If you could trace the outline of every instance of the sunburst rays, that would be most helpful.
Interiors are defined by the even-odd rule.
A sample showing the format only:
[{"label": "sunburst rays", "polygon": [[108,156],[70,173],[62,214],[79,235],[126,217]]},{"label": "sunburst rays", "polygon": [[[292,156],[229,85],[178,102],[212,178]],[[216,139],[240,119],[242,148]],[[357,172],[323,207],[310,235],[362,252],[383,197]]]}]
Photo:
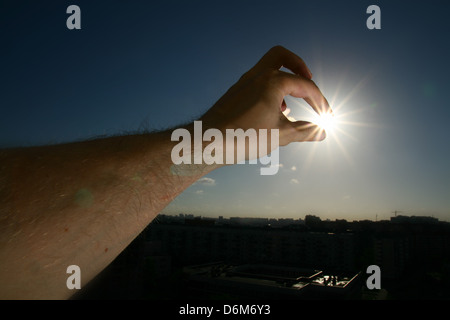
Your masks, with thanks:
[{"label": "sunburst rays", "polygon": [[290,121],[302,120],[309,121],[319,125],[320,129],[326,131],[327,137],[324,142],[318,143],[314,143],[306,157],[303,166],[303,170],[307,170],[314,161],[316,152],[321,148],[328,148],[330,162],[336,158],[335,150],[337,148],[348,164],[353,166],[355,164],[348,146],[348,140],[355,143],[359,142],[357,135],[358,130],[367,127],[374,127],[375,125],[366,121],[361,121],[361,114],[364,119],[364,113],[369,106],[369,102],[363,102],[360,96],[362,89],[369,79],[369,76],[366,76],[349,89],[343,75],[337,82],[333,82],[334,90],[326,90],[331,86],[328,82],[322,81],[318,85],[324,94],[332,97],[329,101],[333,110],[333,114],[318,114],[302,99],[298,99],[291,97],[287,97],[286,102],[288,107],[283,113]]}]

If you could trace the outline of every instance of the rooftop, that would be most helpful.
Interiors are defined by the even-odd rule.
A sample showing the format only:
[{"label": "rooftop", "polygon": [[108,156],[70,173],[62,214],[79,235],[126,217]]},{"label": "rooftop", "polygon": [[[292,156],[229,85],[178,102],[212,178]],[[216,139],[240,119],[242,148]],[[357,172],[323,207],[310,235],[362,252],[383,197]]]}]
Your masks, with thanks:
[{"label": "rooftop", "polygon": [[207,292],[224,293],[246,298],[257,298],[261,297],[278,298],[296,298],[312,296],[317,294],[325,296],[328,294],[342,296],[348,293],[358,277],[359,274],[353,275],[335,275],[318,270],[291,267],[274,265],[256,264],[252,264],[235,266],[226,265],[221,263],[185,267],[184,271],[189,275],[189,280],[192,287],[199,291]]}]

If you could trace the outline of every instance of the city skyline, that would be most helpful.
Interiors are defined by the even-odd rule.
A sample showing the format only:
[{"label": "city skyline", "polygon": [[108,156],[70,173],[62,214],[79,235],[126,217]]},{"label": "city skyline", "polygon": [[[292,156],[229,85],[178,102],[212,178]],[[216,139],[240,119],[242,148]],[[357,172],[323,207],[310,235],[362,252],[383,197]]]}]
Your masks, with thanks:
[{"label": "city skyline", "polygon": [[[295,224],[304,224],[307,218],[311,218],[319,220],[322,222],[343,222],[345,221],[350,223],[357,222],[363,222],[367,221],[372,222],[401,222],[425,223],[429,222],[450,223],[450,221],[437,218],[433,216],[421,215],[405,215],[400,211],[394,211],[391,216],[381,219],[377,216],[373,219],[368,218],[366,219],[361,219],[349,220],[342,217],[336,217],[334,220],[327,217],[323,218],[313,213],[308,213],[302,216],[285,217],[277,215],[273,216],[253,216],[233,215],[227,216],[205,215],[190,213],[178,212],[180,213],[161,213],[160,215],[163,219],[168,217],[177,220],[183,221],[183,219],[192,220],[199,220],[225,222],[238,222],[243,224],[250,223],[250,224],[254,223],[259,224],[264,222],[264,221],[270,224],[270,222],[276,222],[280,225],[288,225],[292,222]],[[158,221],[161,218],[157,218]]]},{"label": "city skyline", "polygon": [[[175,199],[162,213],[188,213],[212,216],[273,217],[296,218],[311,214],[323,219],[370,220],[389,219],[396,211],[403,215],[432,216],[446,222],[450,220],[450,155],[448,125],[450,110],[445,96],[450,42],[445,36],[450,30],[446,15],[450,6],[446,1],[404,3],[356,1],[317,1],[313,3],[302,1],[201,1],[194,3],[154,1],[150,3],[96,2],[77,1],[82,15],[81,30],[67,30],[66,25],[68,1],[53,4],[18,1],[4,2],[0,11],[1,31],[0,38],[5,45],[2,53],[0,147],[28,146],[67,142],[147,130],[174,129],[201,116],[273,45],[282,45],[302,57],[313,74],[313,78],[335,111],[336,126],[324,141],[317,143],[294,143],[280,148],[278,173],[273,176],[260,176],[260,165],[241,164],[221,168],[200,179]],[[298,120],[311,117],[310,109],[303,100],[287,97],[288,116]],[[370,30],[366,27],[367,7],[375,3],[381,8],[381,30]]]}]

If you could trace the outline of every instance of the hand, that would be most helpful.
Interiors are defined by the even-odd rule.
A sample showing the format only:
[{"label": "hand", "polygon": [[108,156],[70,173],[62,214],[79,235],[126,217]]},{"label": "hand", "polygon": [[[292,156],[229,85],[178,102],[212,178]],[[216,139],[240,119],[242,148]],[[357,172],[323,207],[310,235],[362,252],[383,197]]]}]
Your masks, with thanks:
[{"label": "hand", "polygon": [[[207,111],[201,119],[206,127],[219,128],[223,133],[227,129],[235,129],[240,128],[245,131],[249,128],[260,129],[279,129],[279,144],[283,146],[295,141],[320,141],[326,138],[325,131],[320,129],[317,125],[306,121],[297,121],[293,122],[287,119],[282,112],[287,108],[283,98],[288,95],[304,99],[317,113],[332,112],[328,103],[317,86],[311,79],[312,75],[302,59],[290,51],[279,45],[269,50],[253,68],[243,75],[235,85],[231,87],[211,109]],[[279,71],[282,66],[292,71],[295,74]]]}]

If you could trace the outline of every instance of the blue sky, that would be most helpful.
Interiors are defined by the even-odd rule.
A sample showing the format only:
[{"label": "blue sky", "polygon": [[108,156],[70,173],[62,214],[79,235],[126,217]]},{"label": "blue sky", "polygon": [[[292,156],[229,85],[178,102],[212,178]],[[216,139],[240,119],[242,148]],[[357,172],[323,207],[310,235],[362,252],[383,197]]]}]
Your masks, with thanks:
[{"label": "blue sky", "polygon": [[[324,219],[388,219],[396,209],[408,215],[431,215],[450,222],[450,158],[449,133],[450,107],[444,95],[449,86],[450,26],[447,22],[450,6],[447,1],[189,1],[17,1],[1,1],[0,8],[1,70],[0,147],[27,146],[80,140],[97,136],[121,134],[146,129],[167,129],[199,118],[246,71],[272,46],[280,44],[300,55],[310,67],[314,79],[338,113],[338,130],[321,143],[296,143],[280,149],[280,170],[276,176],[259,176],[259,165],[238,165],[219,169],[190,187],[165,209],[166,213],[190,213],[208,216],[257,216],[302,218],[307,214],[315,214]],[[376,3],[381,9],[381,30],[368,30],[366,7]],[[75,3],[81,8],[81,30],[68,30],[66,8]],[[300,100],[288,99],[291,116],[300,119],[307,115]]]}]

